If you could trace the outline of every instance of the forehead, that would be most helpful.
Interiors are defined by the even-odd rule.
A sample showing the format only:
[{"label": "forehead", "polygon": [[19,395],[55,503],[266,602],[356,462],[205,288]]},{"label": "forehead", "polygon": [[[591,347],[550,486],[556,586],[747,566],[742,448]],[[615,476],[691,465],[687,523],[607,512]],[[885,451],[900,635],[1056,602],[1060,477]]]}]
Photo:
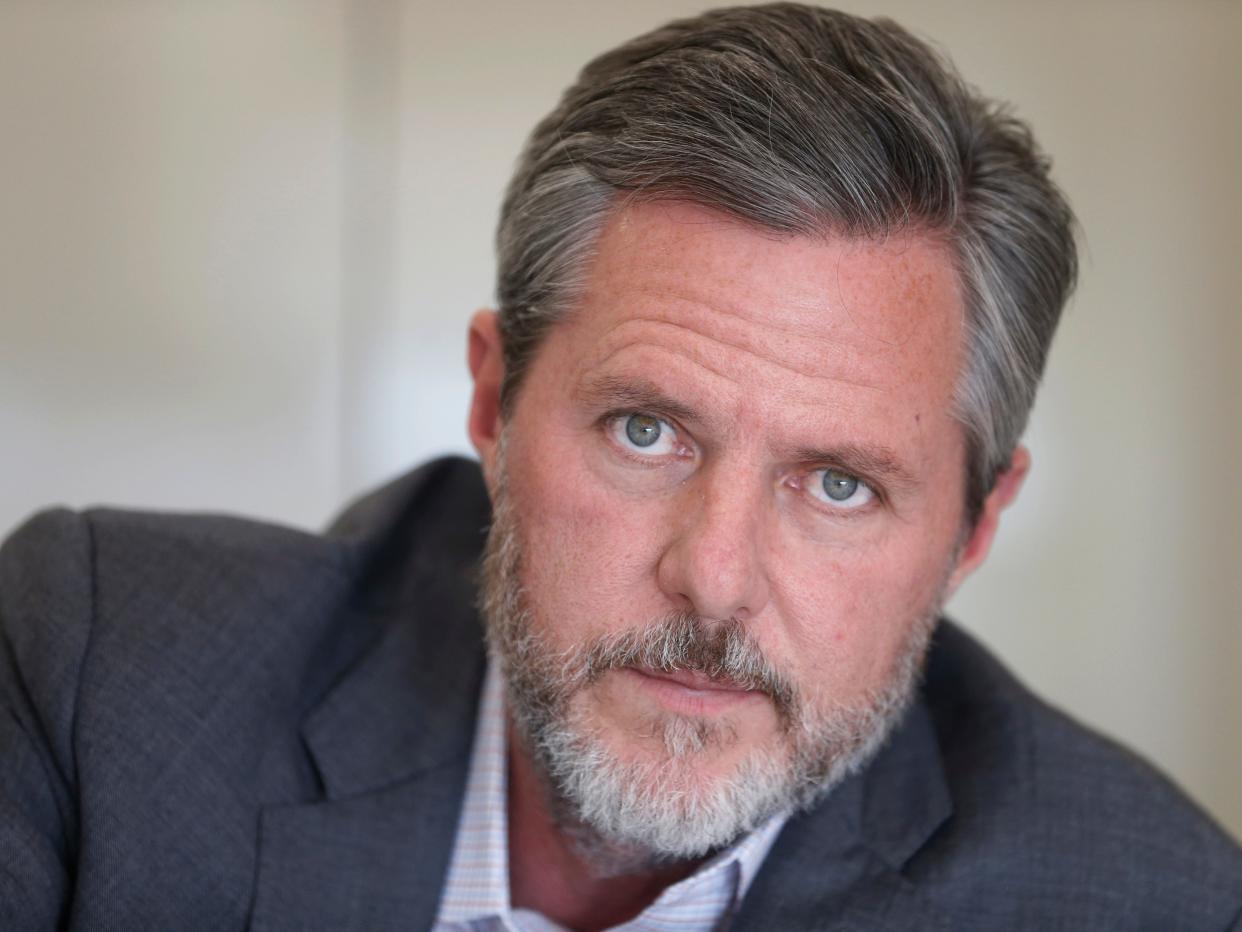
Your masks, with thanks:
[{"label": "forehead", "polygon": [[679,203],[636,204],[616,212],[602,231],[579,307],[548,336],[570,389],[578,389],[601,376],[649,378],[705,397],[714,411],[738,418],[750,414],[769,419],[871,420],[948,417],[961,362],[962,306],[957,275],[948,247],[926,234],[900,234],[881,240],[774,236],[701,207]]}]

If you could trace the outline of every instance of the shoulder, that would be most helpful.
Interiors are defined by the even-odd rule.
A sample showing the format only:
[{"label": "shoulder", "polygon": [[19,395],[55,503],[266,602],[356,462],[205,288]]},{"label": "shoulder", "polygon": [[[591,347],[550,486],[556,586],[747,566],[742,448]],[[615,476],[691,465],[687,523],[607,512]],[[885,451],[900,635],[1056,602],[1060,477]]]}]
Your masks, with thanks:
[{"label": "shoulder", "polygon": [[[116,831],[98,824],[140,801],[153,819],[161,780],[182,781],[196,768],[225,780],[255,762],[261,742],[292,731],[306,687],[323,661],[314,647],[328,635],[332,604],[339,604],[347,591],[344,554],[339,546],[305,533],[239,518],[98,509],[80,513],[60,509],[37,514],[14,532],[0,550],[0,702],[21,730],[18,740],[51,780],[68,843],[61,855],[69,862],[91,854],[72,840]],[[21,777],[29,785],[35,769]]]},{"label": "shoulder", "polygon": [[38,514],[18,529],[0,549],[0,631],[8,648],[2,685],[6,704],[19,706],[38,723],[33,732],[46,739],[71,782],[81,765],[106,749],[110,758],[140,760],[166,752],[163,735],[195,736],[207,721],[254,708],[255,693],[262,691],[268,701],[293,693],[325,607],[345,592],[345,559],[340,547],[313,535],[241,518],[96,509],[81,514],[61,509]]},{"label": "shoulder", "polygon": [[64,688],[66,678],[102,686],[111,673],[111,662],[139,687],[179,679],[193,669],[238,669],[234,651],[280,638],[281,621],[297,617],[296,603],[339,587],[345,568],[340,549],[310,534],[238,518],[98,509],[83,513],[58,510],[37,514],[15,532],[0,551],[0,623],[28,682]]},{"label": "shoulder", "polygon": [[249,691],[260,690],[268,700],[296,691],[302,679],[329,679],[332,671],[314,669],[350,652],[322,647],[337,626],[357,614],[356,603],[410,579],[419,566],[462,563],[462,552],[474,547],[487,518],[486,499],[476,464],[450,457],[425,465],[356,502],[322,535],[231,516],[94,509],[80,514],[60,508],[38,514],[16,530],[0,548],[0,633],[23,686],[55,734],[64,735],[75,716],[72,704],[101,690],[113,696],[115,712],[147,716],[152,695],[182,696],[181,704],[205,715],[204,703],[220,703],[223,687],[243,705]]},{"label": "shoulder", "polygon": [[477,466],[461,459],[444,459],[415,470],[353,504],[324,535],[233,516],[94,509],[80,514],[62,508],[39,513],[20,526],[0,548],[0,626],[27,678],[54,686],[95,671],[80,670],[81,658],[121,652],[134,677],[152,680],[181,677],[192,670],[217,670],[237,681],[256,668],[264,651],[302,650],[330,617],[340,616],[359,596],[359,580],[376,581],[378,567],[399,578],[415,563],[454,558],[451,515],[467,502],[480,517],[468,521],[472,533],[460,533],[465,548],[486,518]]},{"label": "shoulder", "polygon": [[486,498],[474,464],[458,460],[432,463],[359,502],[324,536],[233,517],[106,510],[44,512],[25,523],[0,547],[0,847],[14,851],[19,873],[0,872],[0,917],[51,917],[70,896],[81,910],[111,908],[145,916],[184,916],[201,907],[200,923],[223,926],[245,912],[253,878],[257,813],[264,807],[318,799],[320,779],[307,755],[300,729],[309,712],[386,633],[417,618],[418,579],[470,561],[486,514]]},{"label": "shoulder", "polygon": [[980,905],[997,900],[988,890],[1006,890],[1005,921],[1012,921],[1014,903],[1033,904],[1024,921],[1031,926],[1072,906],[1096,928],[1222,928],[1242,910],[1242,850],[1170,781],[1135,754],[1079,724],[1035,697],[978,643],[953,625],[943,625],[929,660],[924,693],[934,723],[953,806],[952,818],[914,869],[946,889],[972,898]]}]

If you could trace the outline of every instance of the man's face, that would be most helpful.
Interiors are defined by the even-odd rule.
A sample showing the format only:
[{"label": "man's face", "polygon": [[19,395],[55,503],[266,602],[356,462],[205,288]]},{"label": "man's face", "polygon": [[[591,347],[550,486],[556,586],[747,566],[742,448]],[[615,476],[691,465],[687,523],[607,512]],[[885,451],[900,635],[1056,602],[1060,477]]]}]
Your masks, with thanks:
[{"label": "man's face", "polygon": [[630,798],[672,789],[699,800],[739,779],[772,781],[806,755],[846,755],[887,727],[906,692],[959,553],[965,472],[963,430],[950,414],[962,359],[963,304],[950,251],[928,235],[896,235],[882,241],[775,237],[692,205],[665,203],[627,207],[604,227],[579,307],[551,329],[526,375],[505,431],[503,465],[492,447],[481,447],[496,490],[503,485],[510,579],[492,578],[511,603],[508,624],[522,628],[527,657],[501,657],[558,681],[544,698],[558,705],[552,726],[571,739],[632,781]]}]

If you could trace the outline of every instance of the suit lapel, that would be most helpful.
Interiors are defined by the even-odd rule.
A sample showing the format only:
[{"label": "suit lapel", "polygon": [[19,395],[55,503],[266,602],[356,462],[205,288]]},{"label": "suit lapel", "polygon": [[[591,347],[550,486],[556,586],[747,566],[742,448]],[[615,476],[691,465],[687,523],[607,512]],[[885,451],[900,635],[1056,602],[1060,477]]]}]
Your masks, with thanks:
[{"label": "suit lapel", "polygon": [[[268,807],[261,816],[257,881],[250,929],[406,930],[431,927],[436,912],[461,807],[485,661],[481,629],[474,607],[474,567],[487,516],[487,502],[474,469],[463,478],[460,471],[424,476],[420,482],[385,493],[398,501],[363,502],[359,508],[386,516],[380,529],[358,537],[351,545],[358,580],[351,624],[384,632],[303,722],[302,736],[323,788],[323,800],[302,805]],[[349,514],[337,527],[351,534]]]},{"label": "suit lapel", "polygon": [[310,805],[270,809],[262,815],[258,884],[250,926],[253,931],[290,929],[369,930],[376,932],[429,928],[434,921],[456,826],[467,760],[357,798]]}]

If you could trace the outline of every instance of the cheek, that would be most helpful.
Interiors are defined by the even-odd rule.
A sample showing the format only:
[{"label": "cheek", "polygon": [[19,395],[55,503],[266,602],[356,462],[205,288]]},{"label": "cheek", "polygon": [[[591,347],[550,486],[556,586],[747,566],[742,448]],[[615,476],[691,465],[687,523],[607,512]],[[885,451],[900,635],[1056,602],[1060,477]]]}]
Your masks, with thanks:
[{"label": "cheek", "polygon": [[780,592],[779,609],[786,621],[783,629],[790,643],[784,646],[787,656],[797,658],[803,683],[819,684],[839,699],[883,684],[918,621],[937,602],[949,556],[944,544],[913,532],[883,540],[862,550],[790,555],[783,561],[787,571],[775,588]]},{"label": "cheek", "polygon": [[665,543],[662,536],[669,523],[662,514],[662,500],[622,495],[599,479],[584,455],[582,439],[567,438],[557,444],[554,458],[543,443],[538,457],[515,442],[509,469],[511,503],[521,518],[522,578],[535,619],[558,643],[578,642],[611,631],[634,626],[660,616],[668,607],[661,602],[655,582],[655,568]]}]

